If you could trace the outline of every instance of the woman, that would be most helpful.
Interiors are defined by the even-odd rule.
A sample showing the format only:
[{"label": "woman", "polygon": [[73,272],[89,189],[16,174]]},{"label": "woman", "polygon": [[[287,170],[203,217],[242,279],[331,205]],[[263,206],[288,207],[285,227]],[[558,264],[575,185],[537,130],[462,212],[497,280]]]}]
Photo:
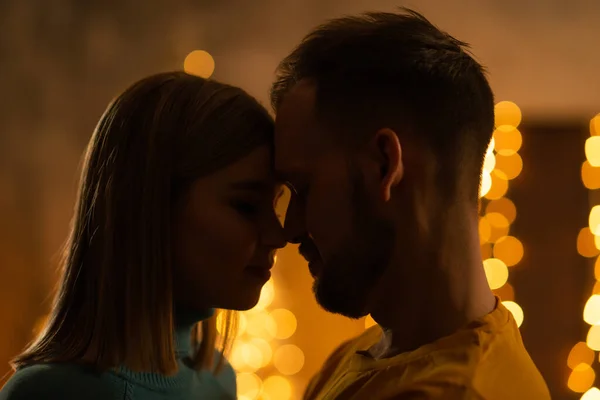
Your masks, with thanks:
[{"label": "woman", "polygon": [[117,98],[102,116],[87,150],[72,230],[67,245],[60,286],[46,328],[12,364],[18,370],[0,392],[0,400],[33,399],[235,399],[235,373],[223,358],[235,328],[232,311],[226,311],[219,350],[215,350],[216,332],[214,309],[245,310],[257,304],[262,286],[268,281],[275,251],[286,244],[274,208],[278,188],[271,171],[273,122],[267,111],[241,89],[177,72],[159,74],[139,81]]}]

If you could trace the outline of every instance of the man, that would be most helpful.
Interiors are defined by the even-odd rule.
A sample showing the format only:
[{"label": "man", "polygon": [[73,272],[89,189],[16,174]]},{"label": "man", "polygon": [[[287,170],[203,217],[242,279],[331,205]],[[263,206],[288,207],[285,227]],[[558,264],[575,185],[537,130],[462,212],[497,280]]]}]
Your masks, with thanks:
[{"label": "man", "polygon": [[478,206],[481,165],[494,128],[494,99],[482,67],[468,54],[468,45],[437,29],[420,14],[404,8],[400,14],[372,13],[333,20],[311,32],[279,66],[278,77],[272,89],[272,103],[277,113],[275,153],[276,169],[294,191],[284,225],[289,242],[300,243],[300,252],[308,260],[317,300],[328,311],[356,319],[370,314],[383,329],[373,328],[336,349],[304,393],[306,399],[434,399],[543,400],[551,398],[544,381],[524,347],[513,317],[490,291],[482,265],[478,235]]}]

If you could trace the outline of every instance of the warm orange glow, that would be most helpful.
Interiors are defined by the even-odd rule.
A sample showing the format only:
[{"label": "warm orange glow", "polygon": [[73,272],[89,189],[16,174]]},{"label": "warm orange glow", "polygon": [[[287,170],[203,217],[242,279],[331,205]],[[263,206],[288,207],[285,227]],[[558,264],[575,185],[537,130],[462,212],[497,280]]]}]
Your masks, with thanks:
[{"label": "warm orange glow", "polygon": [[494,257],[500,259],[508,266],[513,266],[520,262],[524,254],[524,249],[522,243],[516,238],[512,236],[504,236],[496,241],[493,248],[493,253]]},{"label": "warm orange glow", "polygon": [[596,351],[600,351],[600,326],[595,325],[590,327],[587,338],[586,342],[589,348]]},{"label": "warm orange glow", "polygon": [[500,101],[495,106],[495,124],[497,127],[506,125],[516,127],[521,123],[522,114],[520,108],[514,103],[510,101]]},{"label": "warm orange glow", "polygon": [[579,393],[583,393],[592,387],[595,379],[595,373],[593,369],[587,364],[582,363],[576,366],[571,373],[568,380],[568,387],[573,391]]},{"label": "warm orange glow", "polygon": [[274,299],[275,294],[274,283],[272,277],[263,287],[261,290],[261,294],[259,300],[257,304],[253,310],[263,309],[269,307]]},{"label": "warm orange glow", "polygon": [[493,152],[493,146],[492,148],[493,142],[490,142],[490,146],[487,152],[486,153],[484,160],[483,168],[483,172],[488,174],[492,172],[495,168],[496,162],[495,156]]},{"label": "warm orange glow", "polygon": [[496,157],[496,168],[504,173],[509,180],[516,178],[521,172],[523,167],[523,161],[518,153],[516,153],[507,156],[499,154]]},{"label": "warm orange glow", "polygon": [[270,364],[273,355],[272,351],[271,346],[266,340],[259,338],[251,338],[250,342],[254,347],[260,351],[260,361],[261,359],[260,368],[265,367]]},{"label": "warm orange glow", "polygon": [[484,218],[490,223],[491,231],[487,241],[491,243],[494,243],[501,238],[508,235],[510,226],[507,219],[501,214],[497,213],[493,213],[487,214]]},{"label": "warm orange glow", "polygon": [[184,69],[186,73],[193,75],[199,76],[203,78],[209,78],[213,74],[215,67],[215,62],[212,56],[207,52],[203,50],[195,50],[188,54],[184,62]]},{"label": "warm orange glow", "polygon": [[600,295],[593,294],[588,300],[584,308],[583,318],[585,322],[591,325],[600,325]]},{"label": "warm orange glow", "polygon": [[522,309],[516,302],[512,301],[503,301],[502,303],[512,314],[515,320],[518,327],[522,325],[524,318],[524,314]]},{"label": "warm orange glow", "polygon": [[585,187],[588,189],[592,190],[600,188],[600,167],[593,167],[587,160],[582,164],[581,171],[581,177]]},{"label": "warm orange glow", "polygon": [[595,237],[592,233],[588,227],[587,227],[580,230],[577,239],[577,250],[579,254],[585,257],[593,257],[599,254],[600,252],[596,246],[595,241]]},{"label": "warm orange glow", "polygon": [[584,393],[580,399],[581,400],[600,400],[600,391],[597,387],[593,387],[588,390],[588,391]]},{"label": "warm orange glow", "polygon": [[304,354],[301,349],[294,345],[288,344],[280,347],[276,350],[273,361],[275,367],[282,375],[293,375],[298,373],[303,368],[305,359]]},{"label": "warm orange glow", "polygon": [[496,169],[490,174],[491,178],[492,184],[490,189],[484,197],[490,200],[494,200],[503,197],[506,193],[508,189],[508,179],[506,175],[501,171]]},{"label": "warm orange glow", "polygon": [[492,184],[492,179],[490,175],[491,174],[484,171],[482,174],[481,184],[480,188],[479,197],[483,197],[488,193],[491,188]]},{"label": "warm orange glow", "polygon": [[277,332],[277,326],[273,318],[268,314],[264,312],[256,312],[252,313],[248,312],[246,315],[247,319],[247,323],[246,330],[250,335],[267,338],[274,338]]},{"label": "warm orange glow", "polygon": [[600,257],[596,259],[594,266],[594,274],[596,281],[600,281]]},{"label": "warm orange glow", "polygon": [[592,136],[586,140],[585,145],[585,153],[587,160],[592,166],[596,167],[600,167],[600,136]]},{"label": "warm orange glow", "polygon": [[289,400],[292,395],[292,387],[290,382],[286,378],[279,376],[273,375],[264,380],[263,385],[263,390],[262,394],[264,400]]},{"label": "warm orange glow", "polygon": [[509,198],[503,197],[496,200],[493,200],[489,202],[486,208],[486,213],[497,213],[502,214],[510,224],[516,219],[516,208],[513,202]]},{"label": "warm orange glow", "polygon": [[499,288],[504,285],[507,281],[508,277],[508,269],[505,263],[501,260],[495,258],[491,258],[483,261],[483,265],[488,283],[491,289],[495,289]]},{"label": "warm orange glow", "polygon": [[593,136],[600,136],[600,114],[599,114],[590,120],[590,135]]},{"label": "warm orange glow", "polygon": [[589,215],[589,227],[591,231],[594,235],[599,235],[600,237],[600,206],[597,205],[593,207],[592,208]]},{"label": "warm orange glow", "polygon": [[592,365],[594,358],[594,351],[589,348],[585,342],[579,342],[574,345],[570,352],[568,357],[567,364],[569,368],[574,369],[577,365],[581,364],[585,364]]},{"label": "warm orange glow", "polygon": [[480,246],[480,247],[482,259],[486,259],[491,258],[493,257],[492,248],[492,244],[490,243],[485,243]]},{"label": "warm orange glow", "polygon": [[245,398],[250,399],[256,399],[260,394],[262,387],[262,382],[260,378],[256,375],[252,373],[238,373],[236,376],[237,390],[238,398],[241,399]]},{"label": "warm orange glow", "polygon": [[479,223],[479,231],[480,243],[483,244],[489,241],[490,238],[492,233],[492,228],[490,224],[486,218],[484,217],[485,218],[480,218]]},{"label": "warm orange glow", "polygon": [[500,213],[493,212],[485,215],[486,220],[488,221],[493,228],[507,228],[510,224],[508,220],[504,215]]},{"label": "warm orange glow", "polygon": [[271,312],[271,316],[275,322],[277,327],[276,331],[275,338],[280,339],[287,339],[292,336],[295,332],[297,327],[297,322],[296,318],[292,312],[286,309],[278,309]]},{"label": "warm orange glow", "polygon": [[496,153],[500,155],[510,156],[516,152],[521,148],[522,144],[522,136],[519,130],[513,127],[509,126],[502,126],[497,128],[494,132],[494,134]]},{"label": "warm orange glow", "polygon": [[256,371],[264,365],[264,362],[262,354],[259,348],[252,343],[245,343],[240,347],[241,355],[245,365],[250,368],[251,371]]},{"label": "warm orange glow", "polygon": [[499,288],[494,290],[494,294],[498,296],[499,296],[502,301],[514,301],[514,290],[512,286],[508,283],[506,283],[506,284]]}]

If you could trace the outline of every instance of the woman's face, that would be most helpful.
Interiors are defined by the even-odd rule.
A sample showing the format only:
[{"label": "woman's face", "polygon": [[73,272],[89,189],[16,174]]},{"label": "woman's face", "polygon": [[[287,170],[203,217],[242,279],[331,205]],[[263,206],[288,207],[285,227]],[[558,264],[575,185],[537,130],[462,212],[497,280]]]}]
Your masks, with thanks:
[{"label": "woman's face", "polygon": [[173,268],[175,299],[176,303],[195,308],[217,308],[243,310],[252,308],[258,301],[262,287],[270,277],[270,269],[273,265],[275,251],[285,245],[283,232],[274,208],[281,186],[277,184],[273,176],[271,154],[269,146],[261,146],[245,157],[223,169],[193,182],[189,190],[180,201],[175,210],[173,225]]}]

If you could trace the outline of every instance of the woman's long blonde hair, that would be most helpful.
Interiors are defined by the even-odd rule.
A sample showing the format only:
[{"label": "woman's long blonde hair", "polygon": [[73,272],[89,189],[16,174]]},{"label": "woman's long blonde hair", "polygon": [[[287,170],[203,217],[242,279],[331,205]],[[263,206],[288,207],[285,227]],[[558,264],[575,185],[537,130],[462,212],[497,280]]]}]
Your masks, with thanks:
[{"label": "woman's long blonde hair", "polygon": [[[62,276],[47,324],[40,334],[12,363],[17,368],[36,363],[67,362],[89,363],[101,370],[122,366],[135,370],[171,374],[177,371],[173,330],[174,297],[171,273],[171,209],[193,180],[218,170],[239,159],[258,146],[272,143],[273,120],[265,109],[241,89],[181,72],[157,74],[137,82],[111,103],[100,120],[86,151],[75,213],[62,264]],[[192,343],[195,350],[194,363],[196,368],[211,368],[217,334],[214,316],[193,330]],[[235,312],[223,311],[220,354],[217,370],[223,364],[223,352],[229,348],[236,326]]]}]

